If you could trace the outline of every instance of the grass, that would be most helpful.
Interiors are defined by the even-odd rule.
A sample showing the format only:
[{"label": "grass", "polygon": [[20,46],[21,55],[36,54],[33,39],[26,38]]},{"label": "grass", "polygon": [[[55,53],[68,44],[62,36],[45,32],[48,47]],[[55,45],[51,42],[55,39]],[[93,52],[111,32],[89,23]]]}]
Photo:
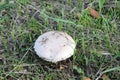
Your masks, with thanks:
[{"label": "grass", "polygon": [[[60,0],[56,1],[45,0],[41,1],[35,0],[10,0],[10,1],[0,3],[0,59],[0,80],[10,80],[8,79],[17,80],[17,79],[24,80],[28,79],[35,80],[81,80],[85,77],[88,77],[92,79],[90,80],[101,80],[103,75],[109,76],[108,77],[112,80],[119,80],[120,78],[120,19],[119,15],[120,15],[119,5],[116,2],[118,1],[110,1],[104,3],[104,0],[97,2],[90,0],[91,1],[72,0],[68,0],[64,1]],[[41,59],[36,55],[34,50],[33,48],[35,40],[43,33],[51,30],[55,30],[64,31],[71,35],[73,37],[77,44],[75,51],[75,54],[70,58],[64,61],[55,64],[47,62]],[[90,14],[87,8],[89,4],[94,8],[100,13],[102,17],[99,19],[93,18]],[[111,55],[102,55],[105,53],[109,53]],[[62,65],[62,68],[59,67]],[[104,16],[105,14],[106,18]]]}]

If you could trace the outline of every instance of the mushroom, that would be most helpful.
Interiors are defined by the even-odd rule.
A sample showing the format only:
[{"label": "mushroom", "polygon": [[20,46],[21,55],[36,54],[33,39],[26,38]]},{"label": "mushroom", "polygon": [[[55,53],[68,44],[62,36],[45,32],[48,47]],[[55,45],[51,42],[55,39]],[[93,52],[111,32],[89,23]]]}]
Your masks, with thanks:
[{"label": "mushroom", "polygon": [[70,57],[74,54],[74,50],[76,45],[74,40],[73,40],[71,36],[70,37],[67,33],[60,31],[51,31],[47,32],[38,37],[39,38],[35,41],[34,50],[35,50],[37,55],[41,58],[47,61],[55,63],[66,59]]}]

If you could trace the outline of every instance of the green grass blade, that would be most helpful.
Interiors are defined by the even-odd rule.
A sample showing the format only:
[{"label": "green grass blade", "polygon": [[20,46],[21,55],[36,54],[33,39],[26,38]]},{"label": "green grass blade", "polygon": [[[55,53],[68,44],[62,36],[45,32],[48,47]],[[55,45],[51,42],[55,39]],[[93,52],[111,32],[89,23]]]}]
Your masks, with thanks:
[{"label": "green grass blade", "polygon": [[119,71],[120,71],[120,67],[116,67],[114,68],[108,69],[102,72],[103,74],[109,72],[118,70]]},{"label": "green grass blade", "polygon": [[102,11],[103,5],[105,2],[105,0],[99,0],[99,10],[100,14]]}]

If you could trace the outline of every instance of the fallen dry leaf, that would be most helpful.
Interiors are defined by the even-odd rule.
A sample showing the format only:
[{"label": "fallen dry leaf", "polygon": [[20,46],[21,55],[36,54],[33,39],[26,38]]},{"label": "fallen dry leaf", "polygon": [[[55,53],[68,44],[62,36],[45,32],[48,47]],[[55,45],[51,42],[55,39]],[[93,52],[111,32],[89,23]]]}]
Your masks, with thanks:
[{"label": "fallen dry leaf", "polygon": [[90,78],[86,77],[84,77],[83,80],[92,80]]},{"label": "fallen dry leaf", "polygon": [[64,69],[63,65],[60,65],[60,70],[63,70]]},{"label": "fallen dry leaf", "polygon": [[98,19],[100,18],[100,15],[97,11],[90,7],[88,7],[88,9],[90,13],[91,16]]},{"label": "fallen dry leaf", "polygon": [[105,80],[110,80],[110,78],[105,74],[103,74],[102,79]]},{"label": "fallen dry leaf", "polygon": [[99,54],[106,55],[113,55],[113,54],[107,51],[98,51]]}]

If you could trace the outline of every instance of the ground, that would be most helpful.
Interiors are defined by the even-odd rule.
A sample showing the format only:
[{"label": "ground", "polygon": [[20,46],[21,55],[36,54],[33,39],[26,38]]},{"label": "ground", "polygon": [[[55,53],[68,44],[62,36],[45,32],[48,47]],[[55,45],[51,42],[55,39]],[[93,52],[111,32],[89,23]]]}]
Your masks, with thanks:
[{"label": "ground", "polygon": [[[120,10],[119,1],[115,0],[104,0],[67,0],[5,0],[1,0],[0,5],[0,80],[56,80],[90,80],[88,79],[95,80],[120,80]],[[45,32],[53,30],[63,31],[71,35],[76,42],[76,48],[73,56],[70,58],[61,62],[56,63],[51,63],[43,60],[36,55],[33,47],[35,41],[39,36]],[[88,6],[95,10],[99,13],[100,18],[98,18],[91,14],[95,13],[90,13]]]}]

